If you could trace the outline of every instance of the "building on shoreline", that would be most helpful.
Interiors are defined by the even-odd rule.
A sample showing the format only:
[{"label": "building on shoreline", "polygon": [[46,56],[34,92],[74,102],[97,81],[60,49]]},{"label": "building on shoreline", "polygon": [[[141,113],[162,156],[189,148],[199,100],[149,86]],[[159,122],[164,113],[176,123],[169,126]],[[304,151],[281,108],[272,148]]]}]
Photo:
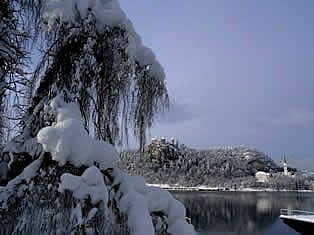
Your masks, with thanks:
[{"label": "building on shoreline", "polygon": [[261,183],[265,183],[269,182],[270,174],[271,173],[267,173],[262,171],[257,171],[255,175],[257,182]]}]

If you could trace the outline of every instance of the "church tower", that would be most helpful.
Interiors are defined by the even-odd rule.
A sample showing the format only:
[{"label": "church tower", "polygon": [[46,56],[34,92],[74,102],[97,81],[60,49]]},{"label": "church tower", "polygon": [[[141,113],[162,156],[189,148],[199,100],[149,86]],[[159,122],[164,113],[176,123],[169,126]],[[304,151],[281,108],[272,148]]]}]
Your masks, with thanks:
[{"label": "church tower", "polygon": [[284,175],[287,176],[288,176],[288,168],[287,163],[285,155],[283,161]]}]

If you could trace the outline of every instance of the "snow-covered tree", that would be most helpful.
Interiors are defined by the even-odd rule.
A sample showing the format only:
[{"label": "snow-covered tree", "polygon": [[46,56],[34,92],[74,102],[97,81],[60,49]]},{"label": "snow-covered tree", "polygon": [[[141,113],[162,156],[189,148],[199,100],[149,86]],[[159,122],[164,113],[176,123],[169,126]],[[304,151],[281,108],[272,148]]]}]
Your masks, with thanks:
[{"label": "snow-covered tree", "polygon": [[119,144],[127,136],[131,128],[143,147],[146,139],[145,134],[153,122],[155,113],[167,105],[168,99],[163,70],[151,50],[145,47],[116,0],[104,0],[38,1],[26,0],[21,6],[26,7],[26,14],[35,15],[35,20],[29,20],[33,25],[30,29],[30,33],[36,33],[42,30],[43,47],[40,61],[29,84],[29,105],[23,117],[21,132],[5,148],[0,157],[0,184],[5,187],[0,187],[0,234],[124,234],[139,235],[168,234],[195,234],[194,227],[186,222],[185,207],[166,191],[145,185],[144,178],[136,176],[130,176],[117,167],[118,154],[111,144]]},{"label": "snow-covered tree", "polygon": [[43,12],[43,21],[46,25],[44,53],[34,75],[33,80],[39,82],[39,86],[36,90],[32,105],[29,110],[29,115],[33,114],[33,109],[39,104],[43,97],[50,99],[60,92],[64,94],[67,101],[73,101],[79,103],[86,130],[94,134],[97,139],[101,139],[114,144],[121,144],[128,136],[130,126],[134,135],[139,138],[141,148],[145,143],[147,128],[151,127],[155,113],[167,106],[168,102],[164,71],[151,50],[142,45],[142,41],[120,7],[118,1],[111,1],[70,1],[66,3],[59,1],[48,4]]},{"label": "snow-covered tree", "polygon": [[39,158],[34,160],[16,177],[9,181],[6,187],[0,189],[0,233],[9,234],[49,234],[53,233],[62,234],[128,234],[137,235],[170,234],[194,234],[193,227],[185,222],[185,207],[173,198],[169,193],[158,188],[145,186],[144,178],[136,176],[129,176],[117,167],[118,154],[113,146],[102,141],[93,139],[89,136],[84,128],[79,108],[76,103],[65,103],[63,95],[58,95],[48,105],[45,110],[54,116],[54,124],[41,129],[35,139],[43,148]]}]

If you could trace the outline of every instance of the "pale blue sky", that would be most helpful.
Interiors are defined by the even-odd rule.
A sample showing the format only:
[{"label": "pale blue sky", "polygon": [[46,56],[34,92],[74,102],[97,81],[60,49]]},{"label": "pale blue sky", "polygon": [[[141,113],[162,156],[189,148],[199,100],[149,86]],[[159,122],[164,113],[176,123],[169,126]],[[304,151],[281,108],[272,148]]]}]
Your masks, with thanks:
[{"label": "pale blue sky", "polygon": [[169,1],[155,0],[120,0],[121,6],[134,24],[136,30],[141,35],[145,45],[151,47],[164,67],[166,72],[169,93],[175,104],[171,112],[157,122],[152,130],[152,136],[176,137],[181,142],[196,148],[207,148],[211,146],[219,146],[243,144],[260,149],[277,160],[284,154],[290,155],[290,161],[298,160],[298,166],[311,166],[314,170],[314,35],[314,1],[304,0],[240,0],[236,1],[226,0],[173,0]]}]

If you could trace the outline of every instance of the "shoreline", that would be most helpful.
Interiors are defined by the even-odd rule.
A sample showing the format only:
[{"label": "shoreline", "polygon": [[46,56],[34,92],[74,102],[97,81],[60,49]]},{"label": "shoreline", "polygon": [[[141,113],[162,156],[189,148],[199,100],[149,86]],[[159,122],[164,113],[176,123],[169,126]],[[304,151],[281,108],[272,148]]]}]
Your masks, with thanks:
[{"label": "shoreline", "polygon": [[204,186],[188,187],[175,185],[161,184],[145,184],[148,186],[158,187],[169,191],[184,192],[288,192],[309,193],[314,193],[314,191],[310,190],[285,190],[287,189],[277,190],[269,188],[258,189],[254,188],[240,188],[236,190],[234,189],[225,188],[217,187],[210,187]]}]

